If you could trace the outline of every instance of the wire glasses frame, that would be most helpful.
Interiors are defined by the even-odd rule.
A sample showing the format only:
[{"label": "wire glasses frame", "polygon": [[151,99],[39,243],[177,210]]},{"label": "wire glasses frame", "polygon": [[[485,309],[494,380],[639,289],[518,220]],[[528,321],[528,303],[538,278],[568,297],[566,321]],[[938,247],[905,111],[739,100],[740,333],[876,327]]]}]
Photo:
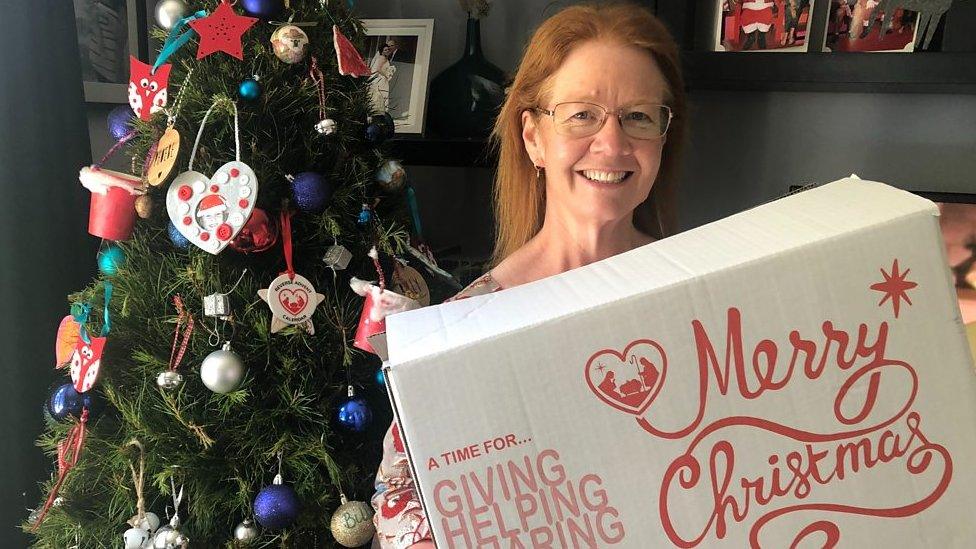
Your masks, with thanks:
[{"label": "wire glasses frame", "polygon": [[[590,137],[600,131],[611,113],[608,109],[601,105],[584,102],[565,102],[554,105],[552,111],[537,107],[532,109],[539,113],[552,117],[557,133],[576,138]],[[618,109],[613,111],[626,134],[633,138],[643,140],[657,139],[665,136],[674,117],[672,109],[668,105],[643,104]]]}]

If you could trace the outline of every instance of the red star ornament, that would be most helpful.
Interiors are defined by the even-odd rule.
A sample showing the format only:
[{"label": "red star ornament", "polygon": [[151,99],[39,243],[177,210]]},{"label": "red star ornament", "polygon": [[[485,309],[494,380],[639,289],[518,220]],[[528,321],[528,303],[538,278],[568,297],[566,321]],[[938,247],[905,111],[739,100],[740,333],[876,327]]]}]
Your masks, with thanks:
[{"label": "red star ornament", "polygon": [[243,60],[241,39],[243,34],[258,21],[258,18],[237,15],[227,1],[223,0],[210,16],[190,21],[189,25],[200,35],[200,42],[198,46],[197,56],[198,60],[218,51],[222,51],[238,59]]},{"label": "red star ornament", "polygon": [[881,271],[884,281],[873,284],[869,287],[876,291],[883,292],[885,295],[878,304],[880,306],[890,299],[892,302],[894,315],[897,320],[900,306],[900,300],[904,299],[910,306],[912,303],[908,296],[907,291],[916,287],[917,283],[906,279],[910,269],[899,272],[898,260],[894,259],[890,274],[881,267]]}]

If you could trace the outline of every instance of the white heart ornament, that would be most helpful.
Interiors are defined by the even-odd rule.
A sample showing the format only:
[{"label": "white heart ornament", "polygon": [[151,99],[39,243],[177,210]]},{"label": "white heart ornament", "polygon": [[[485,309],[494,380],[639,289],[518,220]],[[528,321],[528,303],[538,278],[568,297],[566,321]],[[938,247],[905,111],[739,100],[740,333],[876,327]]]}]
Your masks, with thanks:
[{"label": "white heart ornament", "polygon": [[258,189],[258,181],[254,172],[245,162],[231,161],[220,167],[212,177],[190,170],[182,173],[175,178],[167,192],[166,205],[170,220],[180,233],[196,246],[212,254],[219,254],[241,230],[253,211]]}]

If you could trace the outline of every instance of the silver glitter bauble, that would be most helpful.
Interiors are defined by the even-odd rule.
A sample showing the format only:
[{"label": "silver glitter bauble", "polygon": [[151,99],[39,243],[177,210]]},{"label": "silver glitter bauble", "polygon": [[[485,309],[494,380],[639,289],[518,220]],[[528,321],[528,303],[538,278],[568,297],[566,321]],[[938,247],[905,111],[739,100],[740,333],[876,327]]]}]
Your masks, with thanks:
[{"label": "silver glitter bauble", "polygon": [[156,383],[161,389],[172,390],[178,388],[183,382],[183,376],[175,371],[167,370],[162,372],[157,376]]},{"label": "silver glitter bauble", "polygon": [[154,10],[155,18],[158,25],[167,30],[171,30],[176,23],[181,19],[187,16],[189,9],[183,0],[159,0],[156,4]]},{"label": "silver glitter bauble", "polygon": [[153,536],[145,529],[137,527],[132,527],[125,531],[123,537],[125,549],[143,549]]},{"label": "silver glitter bauble", "polygon": [[324,119],[315,124],[315,130],[319,133],[323,135],[330,135],[336,132],[337,127],[337,123],[332,119]]},{"label": "silver glitter bauble", "polygon": [[331,531],[337,542],[346,547],[359,547],[369,542],[375,533],[375,528],[372,521],[373,511],[372,506],[360,501],[347,501],[343,495],[342,502],[332,516],[330,526]]},{"label": "silver glitter bauble", "polygon": [[245,519],[244,521],[237,525],[234,531],[234,538],[235,540],[244,544],[250,544],[258,538],[260,534],[259,530],[255,524],[249,519]]},{"label": "silver glitter bauble", "polygon": [[226,393],[234,390],[239,386],[244,374],[244,366],[239,356],[232,351],[228,341],[222,349],[211,353],[204,359],[200,369],[200,377],[206,387],[215,393]]},{"label": "silver glitter bauble", "polygon": [[394,192],[399,190],[403,187],[406,177],[405,171],[401,163],[396,160],[387,160],[376,172],[375,177],[381,188],[388,192]]}]

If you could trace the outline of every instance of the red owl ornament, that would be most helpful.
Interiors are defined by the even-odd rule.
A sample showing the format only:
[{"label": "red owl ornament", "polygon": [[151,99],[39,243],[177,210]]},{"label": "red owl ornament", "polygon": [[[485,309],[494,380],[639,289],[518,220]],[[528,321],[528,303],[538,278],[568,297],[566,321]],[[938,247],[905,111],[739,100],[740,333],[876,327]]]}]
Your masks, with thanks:
[{"label": "red owl ornament", "polygon": [[130,56],[130,79],[128,89],[129,104],[135,114],[141,119],[146,121],[150,120],[153,113],[163,110],[167,103],[168,87],[168,81],[172,64],[164,64],[153,72],[153,66],[139,61],[135,56]]},{"label": "red owl ornament", "polygon": [[104,321],[100,336],[91,338],[86,327],[91,306],[86,304],[81,307],[81,313],[75,318],[80,326],[78,339],[70,359],[70,374],[75,390],[80,393],[86,392],[92,388],[96,382],[100,373],[101,361],[109,332],[111,327],[109,313],[109,305],[112,295],[112,284],[105,280],[104,285],[105,298],[104,303]]}]

